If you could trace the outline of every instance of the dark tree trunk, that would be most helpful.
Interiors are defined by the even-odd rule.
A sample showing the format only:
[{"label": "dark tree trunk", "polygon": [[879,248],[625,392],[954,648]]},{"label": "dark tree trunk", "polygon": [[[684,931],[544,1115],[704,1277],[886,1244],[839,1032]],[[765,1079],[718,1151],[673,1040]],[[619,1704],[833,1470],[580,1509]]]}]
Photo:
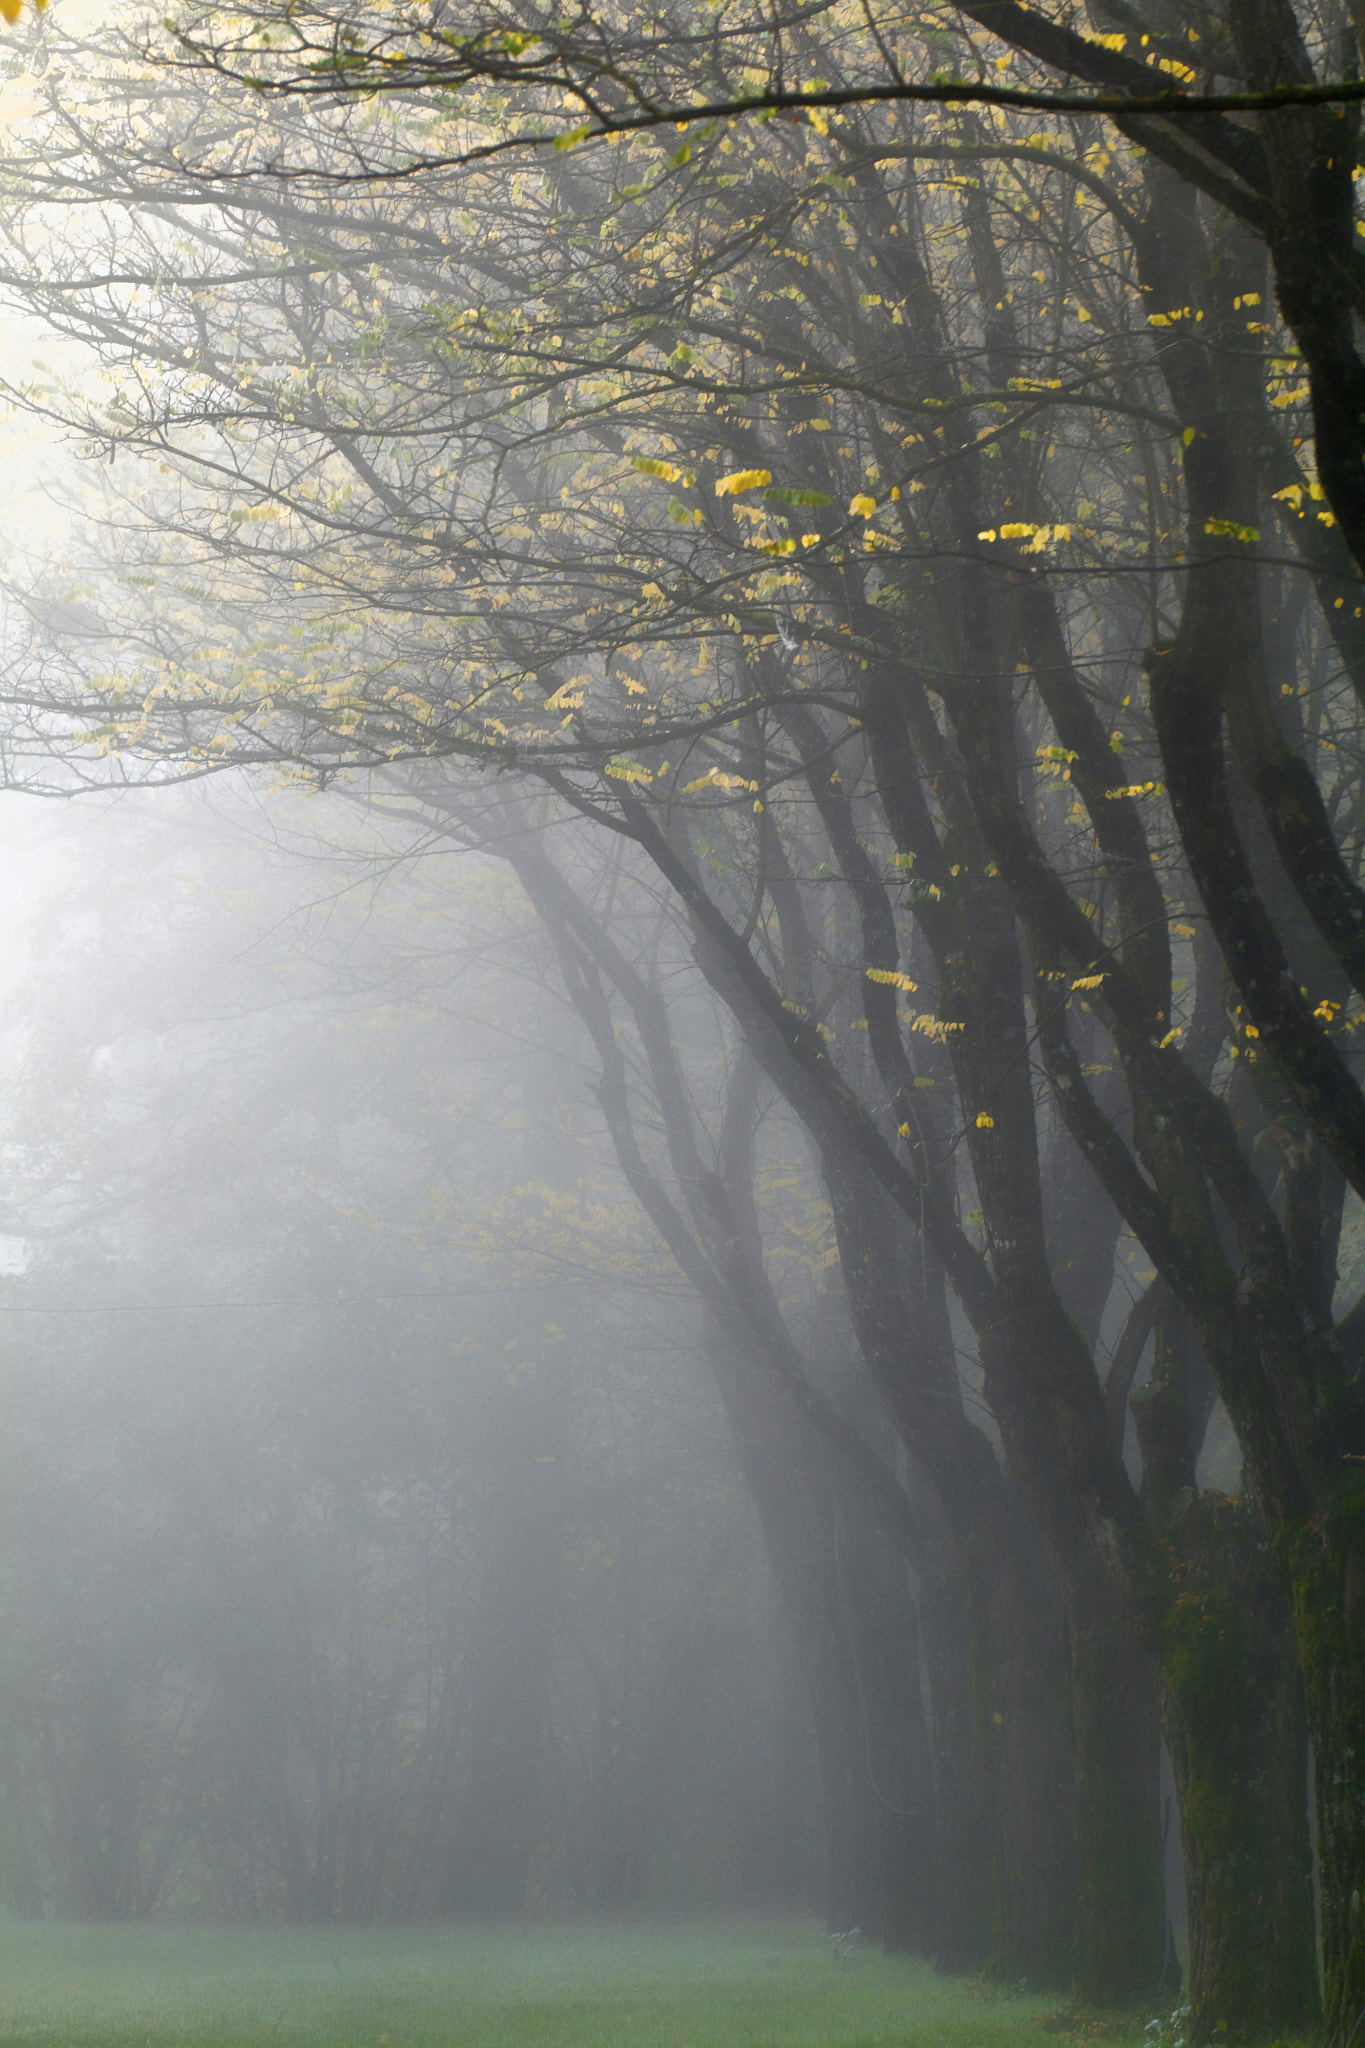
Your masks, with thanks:
[{"label": "dark tree trunk", "polygon": [[819,1751],[827,1863],[827,1915],[831,1932],[859,1931],[890,1948],[929,1951],[933,1943],[937,1876],[930,1754],[918,1675],[918,1620],[903,1560],[874,1521],[872,1508],[849,1481],[839,1456],[801,1415],[752,1349],[715,1320],[711,1338],[712,1367],[733,1429],[739,1461],[763,1531],[773,1578],[792,1625],[798,1654],[809,1687]]},{"label": "dark tree trunk", "polygon": [[821,1777],[821,1808],[826,1850],[824,1907],[826,1929],[831,1935],[856,1932],[873,1941],[879,1937],[883,1906],[880,1862],[873,1806],[866,1777],[856,1702],[831,1659],[819,1659],[807,1675],[812,1695]]},{"label": "dark tree trunk", "polygon": [[993,1771],[997,1845],[990,1972],[1003,1981],[1062,1987],[1074,1980],[1077,1921],[1076,1763],[1064,1642],[1044,1570],[1020,1518],[1020,1551],[1013,1560],[996,1560],[990,1618],[996,1677],[983,1706]]},{"label": "dark tree trunk", "polygon": [[919,1671],[919,1618],[904,1562],[845,1484],[832,1533],[835,1586],[848,1649],[848,1670],[856,1689],[861,1798],[869,1808],[878,1897],[858,1924],[888,1951],[933,1955],[936,1941],[938,1855],[933,1773]]},{"label": "dark tree trunk", "polygon": [[1352,2048],[1365,2034],[1365,1472],[1360,1459],[1344,1466],[1329,1512],[1294,1536],[1281,1532],[1277,1542],[1289,1561],[1297,1639],[1314,1757],[1326,2031],[1328,2040]]},{"label": "dark tree trunk", "polygon": [[1314,2031],[1321,2015],[1315,1953],[1307,1801],[1307,1723],[1289,1604],[1273,1574],[1267,1546],[1246,1503],[1207,1494],[1191,1498],[1173,1519],[1172,1535],[1180,1557],[1180,1589],[1170,1621],[1165,1666],[1165,1725],[1181,1816],[1191,1933],[1190,1999],[1196,2037],[1208,2038],[1225,2027],[1236,2038],[1271,2038]]},{"label": "dark tree trunk", "polygon": [[989,1665],[982,1597],[967,1569],[932,1575],[921,1594],[923,1632],[933,1714],[937,1817],[941,1854],[938,1907],[937,1967],[944,1973],[976,1974],[990,1962],[994,1913],[995,1850],[994,1797],[983,1676]]},{"label": "dark tree trunk", "polygon": [[1106,1600],[1090,1616],[1074,1618],[1071,1632],[1073,1704],[1077,1745],[1079,1882],[1078,1887],[1078,1992],[1087,2003],[1129,2002],[1152,1993],[1160,1979],[1166,1948],[1166,1916],[1159,1809],[1160,1720],[1149,1664]]},{"label": "dark tree trunk", "polygon": [[[1003,1979],[1067,1986],[1074,1972],[1074,1777],[1065,1662],[1049,1580],[1018,1501],[989,1443],[964,1414],[940,1266],[924,1252],[908,1260],[895,1214],[849,1158],[826,1146],[823,1157],[855,1330],[915,1468],[932,1475],[939,1507],[925,1520],[941,1522],[932,1547],[943,1584],[965,1588],[965,1623],[947,1612],[943,1591],[930,1592],[934,1649],[935,1716],[945,1750],[942,1796],[962,1804],[961,1839],[945,1811],[940,1813],[939,1838],[959,1861],[941,1916],[943,1967],[984,1950],[984,1966]],[[983,1922],[980,1873],[983,1780],[989,1813],[989,1913]]]}]

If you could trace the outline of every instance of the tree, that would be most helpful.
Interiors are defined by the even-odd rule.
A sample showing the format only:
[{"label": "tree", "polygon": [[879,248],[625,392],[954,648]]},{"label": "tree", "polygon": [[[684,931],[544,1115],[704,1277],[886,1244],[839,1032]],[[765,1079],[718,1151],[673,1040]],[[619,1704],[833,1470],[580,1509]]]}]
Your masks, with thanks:
[{"label": "tree", "polygon": [[[1351,1906],[1362,1855],[1353,1767],[1359,1657],[1350,1601],[1361,1427],[1353,1329],[1329,1330],[1342,1180],[1355,1182],[1356,1081],[1338,1045],[1352,956],[1354,762],[1333,736],[1316,785],[1278,726],[1255,615],[1264,604],[1293,693],[1329,649],[1327,725],[1349,734],[1355,605],[1331,597],[1317,621],[1284,562],[1281,603],[1249,556],[1272,485],[1319,599],[1351,565],[1311,508],[1319,502],[1350,545],[1349,488],[1272,432],[1272,413],[1349,401],[1336,272],[1309,346],[1312,389],[1295,395],[1246,228],[1267,236],[1291,327],[1307,318],[1285,266],[1340,233],[1340,168],[1319,217],[1292,214],[1323,115],[1308,106],[1267,116],[1268,156],[1221,110],[1188,143],[1160,110],[1129,117],[1112,148],[1079,119],[1038,140],[1001,113],[930,131],[903,114],[712,133],[666,157],[650,135],[591,161],[562,150],[535,195],[507,169],[425,147],[422,103],[395,98],[363,141],[331,67],[318,74],[329,121],[286,99],[260,118],[261,150],[292,168],[225,185],[211,155],[186,172],[213,98],[189,103],[160,154],[60,110],[68,162],[139,218],[119,257],[158,315],[81,257],[34,291],[59,318],[150,366],[117,438],[174,460],[152,531],[168,563],[201,549],[226,585],[209,637],[196,590],[126,649],[115,688],[19,686],[23,704],[114,751],[193,771],[217,758],[295,762],[316,773],[457,756],[535,772],[570,806],[642,845],[686,908],[706,974],[853,1203],[870,1181],[923,1232],[975,1326],[992,1409],[1066,1595],[1077,1700],[1117,1609],[1153,1666],[1182,1786],[1188,1868],[1204,1882],[1199,2020],[1290,2025],[1312,2004],[1304,1837],[1289,1798],[1262,1805],[1290,1830],[1248,1867],[1296,1872],[1292,1910],[1208,1847],[1246,1782],[1270,1766],[1246,1714],[1247,1756],[1214,1755],[1196,1727],[1229,1586],[1248,1583],[1263,1520],[1294,1601],[1317,1765],[1330,2035],[1344,2041],[1363,1993]],[[1066,1128],[1192,1323],[1242,1445],[1254,1500],[1240,1521],[1189,1512],[1206,1404],[1172,1340],[1144,1411],[1147,1501],[1127,1483],[1093,1365],[1052,1273],[1028,1060],[1035,1042]],[[783,880],[764,824],[719,873],[676,833],[687,808],[763,804],[803,780],[857,912],[868,1066],[836,1061],[763,956]],[[997,5],[973,13],[1032,54],[1132,88],[1139,60]],[[1169,933],[1197,892],[1242,1003],[1225,1052],[1211,957],[1175,978]],[[944,1033],[957,1107],[935,1134],[911,1092],[914,1030]],[[903,888],[933,964],[940,1000],[899,1030],[893,992],[916,968],[890,914]],[[984,1249],[931,1169],[956,1126],[980,1203]],[[1275,1179],[1239,1134],[1220,1093],[1232,1051],[1251,1068],[1246,1132],[1277,1147]],[[279,590],[291,621],[264,674],[246,622]],[[823,769],[865,765],[876,852]],[[182,233],[217,209],[184,273],[168,276],[160,218]],[[1061,797],[1020,793],[1019,719]],[[1285,906],[1306,908],[1322,943],[1291,973]],[[868,30],[836,91],[866,99],[857,65],[887,60]],[[907,164],[977,181],[926,193],[901,178]],[[73,184],[49,145],[34,205]],[[1247,805],[1220,761],[1224,709]],[[802,61],[838,70],[832,44],[796,44]],[[677,657],[697,644],[710,659],[693,686]],[[1123,597],[1124,577],[1145,578],[1147,615]],[[1237,467],[1252,417],[1266,454]],[[1197,1003],[1178,1015],[1173,979],[1194,983]],[[1083,1801],[1102,1845],[1110,1808]],[[1152,873],[1172,823],[1181,853]],[[468,119],[508,112],[473,96]]]}]

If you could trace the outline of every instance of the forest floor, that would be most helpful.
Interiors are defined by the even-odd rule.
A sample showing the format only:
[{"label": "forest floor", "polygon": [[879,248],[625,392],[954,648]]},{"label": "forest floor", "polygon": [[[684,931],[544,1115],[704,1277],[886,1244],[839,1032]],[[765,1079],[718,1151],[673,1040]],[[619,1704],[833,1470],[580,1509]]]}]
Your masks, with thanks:
[{"label": "forest floor", "polygon": [[920,2048],[1044,2048],[1059,2041],[1137,2040],[1142,2022],[1068,2015],[1055,1996],[1007,1993],[969,1981],[938,1978],[928,1965],[859,1947],[841,1957],[809,1920],[725,1916],[706,1921],[403,1929],[272,1929],[0,1923],[0,2048],[338,2048]]}]

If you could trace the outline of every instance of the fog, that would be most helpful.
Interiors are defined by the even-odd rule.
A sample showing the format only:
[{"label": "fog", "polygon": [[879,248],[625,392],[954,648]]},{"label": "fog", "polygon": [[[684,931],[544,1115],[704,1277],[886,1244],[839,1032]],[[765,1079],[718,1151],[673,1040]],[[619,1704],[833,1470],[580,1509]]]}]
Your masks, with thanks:
[{"label": "fog", "polygon": [[55,816],[27,813],[31,892],[10,899],[25,966],[9,996],[7,1190],[17,1267],[5,1282],[6,1855],[13,1908],[78,1916],[363,1919],[583,1905],[810,1903],[821,1891],[809,1705],[710,1372],[695,1301],[659,1267],[593,1117],[584,1052],[543,960],[528,908],[495,862],[441,853],[405,860],[355,844],[354,821],[326,803],[275,807],[223,786]]},{"label": "fog", "polygon": [[1354,2048],[1365,2016],[1365,1087],[1365,368],[1355,162],[1365,29],[1334,1],[935,5],[502,7],[496,0],[252,0],[240,11],[58,0],[8,19],[0,55],[0,350],[4,356],[0,721],[0,1902],[38,1955],[90,1957],[74,1929],[259,1930],[450,1942],[522,1940],[542,1989],[562,1927],[592,1927],[617,1988],[666,1927],[693,1969],[781,1974],[800,2030],[827,2026],[810,1959],[850,1974],[837,2039],[878,2037],[904,1986],[967,2026],[969,1985],[1120,2013],[1166,2048],[1316,2038]]}]

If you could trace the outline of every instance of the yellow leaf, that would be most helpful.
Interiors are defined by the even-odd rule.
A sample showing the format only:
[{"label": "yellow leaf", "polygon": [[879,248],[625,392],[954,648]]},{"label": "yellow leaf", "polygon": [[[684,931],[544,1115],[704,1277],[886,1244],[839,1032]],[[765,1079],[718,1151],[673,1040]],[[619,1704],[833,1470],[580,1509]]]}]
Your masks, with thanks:
[{"label": "yellow leaf", "polygon": [[684,793],[692,793],[708,786],[726,790],[738,789],[751,793],[757,792],[759,786],[757,782],[723,772],[713,767],[701,776],[684,786]]},{"label": "yellow leaf", "polygon": [[590,679],[580,676],[576,676],[558,687],[546,701],[546,709],[576,709],[581,707],[584,701],[585,693],[582,686]]},{"label": "yellow leaf", "polygon": [[772,473],[765,469],[751,469],[732,473],[717,480],[714,488],[717,497],[737,494],[772,483]]},{"label": "yellow leaf", "polygon": [[977,1114],[975,1121],[977,1129],[989,1129],[994,1128],[994,1120],[986,1111],[982,1111]]},{"label": "yellow leaf", "polygon": [[871,497],[860,492],[852,498],[849,507],[850,514],[856,514],[866,519],[872,517],[876,511],[876,501]]},{"label": "yellow leaf", "polygon": [[1259,542],[1261,536],[1259,529],[1230,520],[1211,518],[1204,523],[1204,531],[1207,535],[1228,537],[1247,543]]},{"label": "yellow leaf", "polygon": [[903,973],[894,970],[867,968],[864,976],[875,983],[893,986],[902,990],[913,992],[918,989],[918,984]]}]

